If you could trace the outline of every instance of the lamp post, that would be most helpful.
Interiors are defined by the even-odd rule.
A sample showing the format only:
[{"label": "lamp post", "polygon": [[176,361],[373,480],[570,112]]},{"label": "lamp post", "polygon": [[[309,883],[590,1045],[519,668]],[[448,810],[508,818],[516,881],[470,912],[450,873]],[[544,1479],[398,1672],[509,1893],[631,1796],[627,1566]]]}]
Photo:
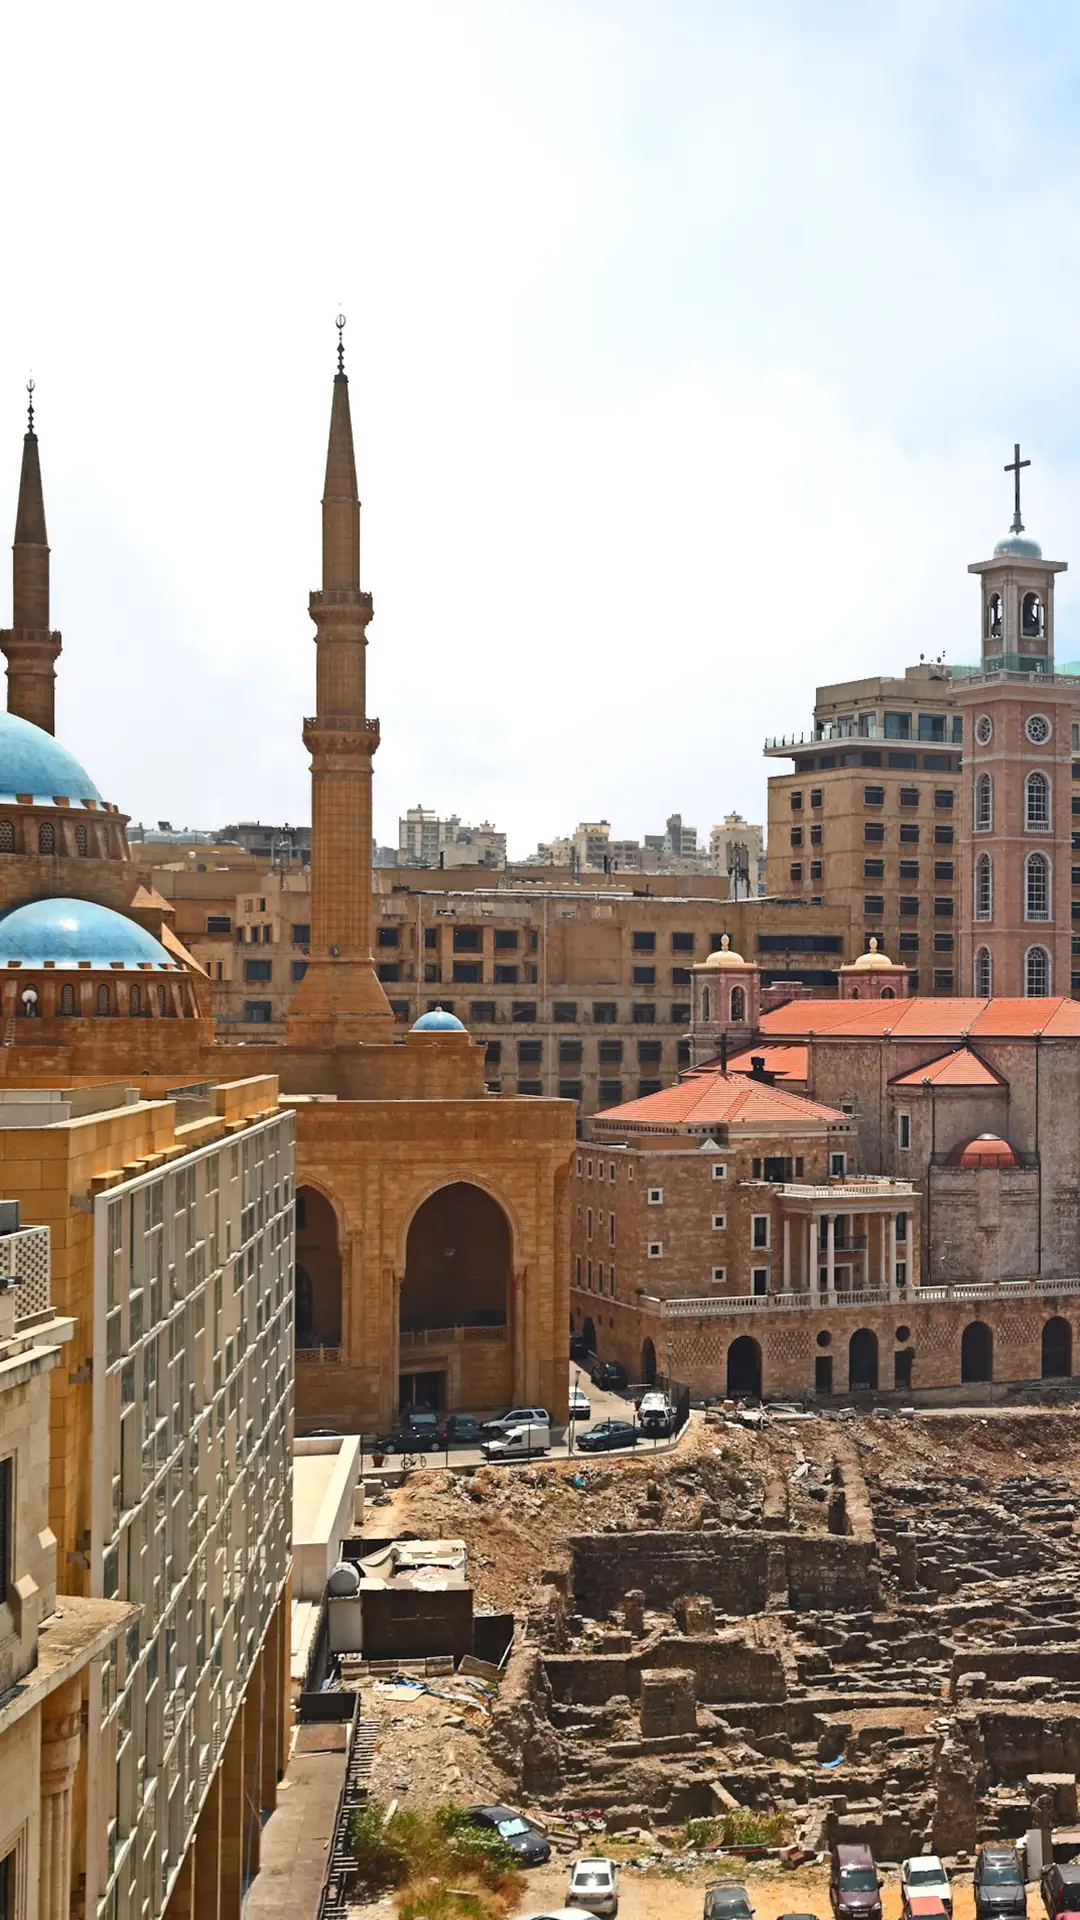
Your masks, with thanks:
[{"label": "lamp post", "polygon": [[581,1371],[579,1367],[575,1372],[573,1387],[572,1391],[575,1397],[571,1402],[568,1427],[568,1455],[572,1456],[574,1448],[574,1429],[576,1417],[576,1396],[580,1389]]}]

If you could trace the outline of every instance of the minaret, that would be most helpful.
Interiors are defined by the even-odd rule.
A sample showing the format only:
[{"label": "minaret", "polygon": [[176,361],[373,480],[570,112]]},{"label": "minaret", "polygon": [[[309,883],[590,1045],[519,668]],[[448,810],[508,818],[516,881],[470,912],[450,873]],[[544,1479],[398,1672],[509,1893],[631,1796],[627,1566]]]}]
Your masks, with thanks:
[{"label": "minaret", "polygon": [[7,658],[8,711],[52,734],[55,730],[55,661],[61,650],[61,633],[49,631],[49,554],[32,395],[35,383],[29,380],[28,428],[24,438],[13,555],[13,628],[0,631],[0,649]]},{"label": "minaret", "polygon": [[361,589],[359,577],[359,510],[348,387],[341,334],[345,319],[339,315],[338,369],[334,382],[322,515],[322,590],[311,593],[309,607],[316,629],[316,714],[304,721],[303,738],[312,758],[311,940],[308,968],[286,1015],[288,1041],[322,1045],[391,1038],[393,1017],[372,959],[372,757],[379,744],[379,721],[365,717],[366,629],[373,616],[373,598]]}]

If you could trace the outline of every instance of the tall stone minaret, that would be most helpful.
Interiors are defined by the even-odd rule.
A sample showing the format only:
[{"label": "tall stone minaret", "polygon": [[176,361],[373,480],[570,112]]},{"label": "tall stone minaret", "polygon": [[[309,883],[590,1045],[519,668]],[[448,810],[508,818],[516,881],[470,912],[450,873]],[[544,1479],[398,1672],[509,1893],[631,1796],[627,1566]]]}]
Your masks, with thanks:
[{"label": "tall stone minaret", "polygon": [[308,968],[285,1018],[290,1043],[328,1044],[390,1038],[393,1018],[372,959],[372,757],[379,744],[379,721],[365,717],[366,629],[373,616],[373,602],[359,582],[359,510],[348,387],[341,336],[344,319],[339,321],[338,369],[334,382],[322,516],[322,590],[311,593],[309,607],[316,629],[316,714],[304,721],[303,738],[312,758],[311,940]]},{"label": "tall stone minaret", "polygon": [[24,439],[13,554],[13,609],[11,629],[0,631],[0,649],[7,658],[7,710],[53,734],[55,730],[55,661],[61,650],[61,633],[49,631],[49,557],[37,438],[33,425],[33,381],[29,383],[28,429]]}]

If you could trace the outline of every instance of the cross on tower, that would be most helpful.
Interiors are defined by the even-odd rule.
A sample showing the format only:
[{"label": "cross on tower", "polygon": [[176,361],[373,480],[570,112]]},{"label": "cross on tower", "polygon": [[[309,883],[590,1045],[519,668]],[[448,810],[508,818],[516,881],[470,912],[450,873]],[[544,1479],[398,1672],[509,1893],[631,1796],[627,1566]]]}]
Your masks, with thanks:
[{"label": "cross on tower", "polygon": [[1014,513],[1011,529],[1012,533],[1019,533],[1023,531],[1020,502],[1020,473],[1022,468],[1030,467],[1030,459],[1020,460],[1020,443],[1014,443],[1014,462],[1005,464],[1004,471],[1014,473]]}]

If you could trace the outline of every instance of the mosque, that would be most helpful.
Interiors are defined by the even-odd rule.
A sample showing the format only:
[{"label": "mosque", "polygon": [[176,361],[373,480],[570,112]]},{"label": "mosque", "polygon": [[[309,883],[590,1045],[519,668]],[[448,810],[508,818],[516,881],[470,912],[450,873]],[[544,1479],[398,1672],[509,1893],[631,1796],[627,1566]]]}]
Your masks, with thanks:
[{"label": "mosque", "polygon": [[566,1417],[569,1301],[569,1178],[576,1123],[573,1102],[492,1096],[485,1091],[482,1049],[453,1015],[433,1009],[400,1035],[372,959],[371,790],[379,721],[367,717],[365,659],[373,599],[360,585],[360,520],[348,383],[339,336],[323,501],[323,580],[309,600],[316,644],[316,711],[302,725],[312,772],[312,877],[310,954],[279,1046],[215,1043],[207,977],[172,929],[172,910],[131,856],[124,815],[55,738],[55,675],[62,637],[50,629],[49,558],[39,451],[32,410],[24,443],[14,545],[12,627],[0,634],[7,665],[8,711],[0,716],[0,1089],[128,1079],[150,1097],[270,1073],[297,1114],[296,1414],[298,1428],[329,1423],[351,1432],[384,1428],[409,1401],[473,1410],[536,1402]]}]

